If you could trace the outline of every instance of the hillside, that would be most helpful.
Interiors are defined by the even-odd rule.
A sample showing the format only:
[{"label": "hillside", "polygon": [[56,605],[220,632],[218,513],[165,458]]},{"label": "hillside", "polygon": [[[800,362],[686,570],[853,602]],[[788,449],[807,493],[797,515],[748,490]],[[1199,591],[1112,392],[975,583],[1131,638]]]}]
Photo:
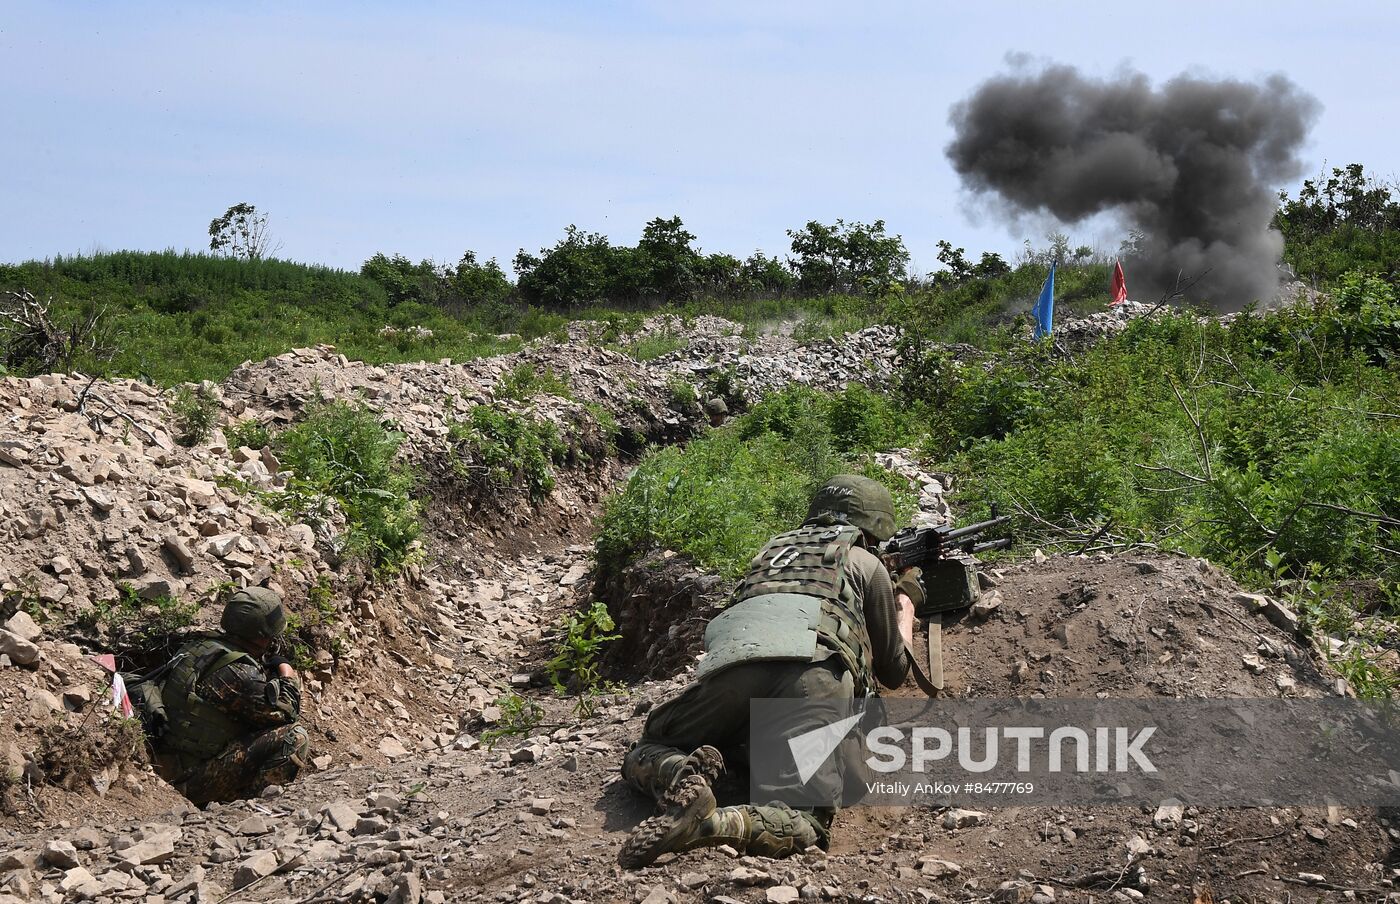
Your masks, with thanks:
[{"label": "hillside", "polygon": [[[616,848],[646,810],[617,780],[617,768],[647,709],[678,690],[694,662],[704,618],[721,599],[750,538],[781,522],[824,474],[858,465],[885,476],[908,516],[939,524],[953,507],[978,504],[978,486],[886,450],[912,436],[876,393],[897,380],[899,333],[881,327],[803,346],[777,335],[745,340],[736,325],[715,319],[647,321],[631,343],[655,334],[682,337],[677,349],[643,362],[622,352],[604,324],[575,324],[567,336],[465,363],[364,364],[328,347],[307,347],[238,367],[204,396],[211,427],[199,438],[163,392],[137,381],[48,376],[0,381],[0,519],[8,540],[0,565],[8,629],[0,743],[21,779],[3,792],[9,841],[0,885],[13,899],[318,900],[782,900],[791,893],[837,900],[979,900],[1011,881],[1061,901],[1120,895],[1281,898],[1304,882],[1320,898],[1381,891],[1393,878],[1396,829],[1373,811],[1191,810],[1170,820],[1135,810],[992,808],[972,827],[946,830],[937,810],[853,810],[841,818],[831,854],[778,862],[700,853],[631,874],[615,867]],[[1108,541],[1103,552],[1012,558],[990,566],[1002,604],[987,622],[947,629],[952,695],[1315,697],[1353,692],[1316,646],[1264,619],[1232,579],[1201,559]],[[261,799],[194,811],[149,771],[127,728],[105,716],[103,678],[86,653],[113,650],[127,669],[157,662],[179,633],[211,624],[228,582],[267,579],[284,590],[296,615],[293,652],[307,681],[315,769]],[[548,688],[563,619],[603,599],[623,636],[603,664],[620,683],[561,697]],[[673,538],[631,521],[627,499],[673,474],[763,515],[709,525],[707,496],[681,497],[693,529]],[[361,452],[372,496],[325,478],[308,438]],[[1135,326],[1121,313],[1065,329],[1106,350],[1131,340]],[[697,399],[720,392],[744,415],[720,430],[703,430]],[[976,348],[946,348],[965,375],[998,373]],[[801,455],[769,474],[744,457],[756,442],[771,455]],[[1246,667],[1263,644],[1276,652],[1262,671]],[[680,460],[644,448],[689,443]],[[607,504],[597,559],[590,544]]]}]

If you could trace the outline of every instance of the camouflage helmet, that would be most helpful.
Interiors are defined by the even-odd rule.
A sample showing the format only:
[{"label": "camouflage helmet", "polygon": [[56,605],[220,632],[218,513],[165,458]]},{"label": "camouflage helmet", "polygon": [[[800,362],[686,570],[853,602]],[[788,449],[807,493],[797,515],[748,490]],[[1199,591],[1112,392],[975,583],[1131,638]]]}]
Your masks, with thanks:
[{"label": "camouflage helmet", "polygon": [[707,415],[726,415],[730,412],[723,398],[716,397],[709,400],[704,406],[704,410]]},{"label": "camouflage helmet", "polygon": [[229,598],[221,618],[221,628],[229,636],[244,640],[271,640],[280,636],[286,627],[287,617],[279,594],[267,587],[249,587],[237,591]]},{"label": "camouflage helmet", "polygon": [[891,537],[895,530],[893,499],[889,490],[877,481],[860,475],[845,474],[832,477],[813,496],[806,520],[810,522],[826,515],[834,515],[837,520],[860,528],[877,542],[883,542]]}]

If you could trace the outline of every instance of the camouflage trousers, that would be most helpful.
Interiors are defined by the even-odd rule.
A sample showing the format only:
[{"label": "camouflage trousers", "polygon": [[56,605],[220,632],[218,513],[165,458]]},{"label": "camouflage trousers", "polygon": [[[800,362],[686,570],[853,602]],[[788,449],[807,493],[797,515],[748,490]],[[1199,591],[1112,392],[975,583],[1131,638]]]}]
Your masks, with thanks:
[{"label": "camouflage trousers", "polygon": [[256,796],[270,785],[287,783],[293,780],[309,758],[309,736],[304,728],[295,723],[242,737],[231,743],[216,757],[203,761],[188,762],[166,754],[157,758],[157,769],[182,794],[192,802],[200,805],[214,801],[228,801]]},{"label": "camouflage trousers", "polygon": [[[832,700],[831,717],[821,716],[821,707],[807,708],[803,715],[811,724],[780,726],[790,736],[828,724],[846,714],[845,705],[854,696],[853,686],[839,660],[832,658],[822,662],[759,662],[739,664],[697,682],[650,713],[641,739],[627,752],[622,768],[623,777],[636,789],[659,800],[670,787],[692,750],[705,744],[719,748],[729,764],[745,761],[749,729],[749,701],[754,698],[804,698],[810,701]],[[742,846],[750,855],[783,856],[798,852],[813,844],[826,848],[836,808],[795,809],[781,803],[722,808],[733,812],[727,821],[742,828],[746,842]],[[751,785],[761,801],[765,787],[789,787],[791,776],[753,774]]]}]

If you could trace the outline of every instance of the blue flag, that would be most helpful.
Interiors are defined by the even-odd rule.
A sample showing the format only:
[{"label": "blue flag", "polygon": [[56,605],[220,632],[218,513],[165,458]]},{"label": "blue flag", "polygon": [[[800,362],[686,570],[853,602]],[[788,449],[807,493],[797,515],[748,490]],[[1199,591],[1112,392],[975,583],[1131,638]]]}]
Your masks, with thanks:
[{"label": "blue flag", "polygon": [[1052,334],[1053,313],[1054,303],[1053,299],[1055,267],[1053,263],[1036,304],[1031,311],[1035,320],[1033,335],[1033,339],[1038,340]]}]

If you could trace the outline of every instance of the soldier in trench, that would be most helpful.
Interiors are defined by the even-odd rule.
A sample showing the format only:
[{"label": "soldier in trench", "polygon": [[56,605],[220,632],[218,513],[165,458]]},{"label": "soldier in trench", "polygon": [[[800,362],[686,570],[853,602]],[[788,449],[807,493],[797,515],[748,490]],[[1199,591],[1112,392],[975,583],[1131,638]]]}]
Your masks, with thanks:
[{"label": "soldier in trench", "polygon": [[[803,526],[773,538],[756,556],[728,608],[706,628],[706,654],[697,670],[697,682],[650,714],[642,736],[625,757],[621,773],[634,788],[657,799],[663,812],[640,823],[623,846],[618,859],[627,869],[647,865],[663,854],[727,844],[744,853],[780,858],[829,841],[835,806],[798,809],[779,803],[718,807],[711,786],[724,770],[725,755],[738,751],[748,738],[751,698],[802,698],[808,701],[830,701],[833,719],[849,710],[850,701],[874,691],[876,681],[891,689],[902,684],[907,674],[906,646],[911,645],[915,607],[923,601],[917,570],[904,573],[896,586],[873,550],[895,532],[893,501],[886,487],[858,475],[832,477],[814,496]],[[822,726],[820,705],[802,709],[810,724],[782,726],[786,737]]]},{"label": "soldier in trench", "polygon": [[719,427],[723,425],[729,414],[729,410],[727,405],[723,398],[716,397],[709,400],[704,407],[704,412],[708,418],[711,427]]},{"label": "soldier in trench", "polygon": [[222,633],[184,646],[172,662],[161,687],[166,723],[157,743],[156,770],[196,805],[255,796],[268,786],[293,780],[308,758],[309,740],[306,730],[299,725],[302,688],[290,662],[267,655],[274,641],[282,635],[287,620],[280,596],[270,588],[252,587],[233,593],[221,617]]}]

